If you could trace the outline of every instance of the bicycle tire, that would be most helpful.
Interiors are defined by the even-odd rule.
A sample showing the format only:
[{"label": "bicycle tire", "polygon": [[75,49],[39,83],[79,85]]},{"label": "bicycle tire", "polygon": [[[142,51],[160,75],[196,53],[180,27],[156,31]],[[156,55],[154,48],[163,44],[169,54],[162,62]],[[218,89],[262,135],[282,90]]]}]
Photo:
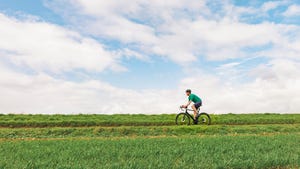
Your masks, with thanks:
[{"label": "bicycle tire", "polygon": [[190,117],[185,113],[180,113],[178,114],[177,115],[175,121],[176,125],[190,125]]},{"label": "bicycle tire", "polygon": [[198,124],[203,125],[210,125],[211,123],[211,119],[209,115],[210,114],[204,113],[206,112],[201,112],[198,117]]}]

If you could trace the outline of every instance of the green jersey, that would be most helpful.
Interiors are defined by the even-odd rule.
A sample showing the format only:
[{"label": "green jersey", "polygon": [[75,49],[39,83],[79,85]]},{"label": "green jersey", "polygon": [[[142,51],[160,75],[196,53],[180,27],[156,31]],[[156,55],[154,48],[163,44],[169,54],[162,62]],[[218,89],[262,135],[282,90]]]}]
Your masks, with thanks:
[{"label": "green jersey", "polygon": [[198,96],[194,94],[190,94],[188,98],[188,100],[194,102],[195,103],[202,102],[202,101]]}]

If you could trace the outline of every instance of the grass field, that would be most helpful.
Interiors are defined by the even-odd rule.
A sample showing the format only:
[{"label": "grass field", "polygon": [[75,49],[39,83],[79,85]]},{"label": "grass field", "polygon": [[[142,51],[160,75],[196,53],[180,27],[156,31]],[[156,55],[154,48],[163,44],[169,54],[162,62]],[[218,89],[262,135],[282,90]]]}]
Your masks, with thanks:
[{"label": "grass field", "polygon": [[0,115],[0,168],[128,168],[300,168],[300,114],[283,115],[275,114],[251,114],[241,115],[229,114],[227,115],[212,115],[213,125],[207,126],[196,125],[186,126],[174,126],[175,115],[87,115],[74,115],[70,116],[62,115]]},{"label": "grass field", "polygon": [[[0,127],[69,127],[92,126],[151,126],[174,125],[175,115],[170,114],[160,115],[141,115],[143,114],[135,115],[16,115],[12,114],[6,115],[0,114]],[[245,124],[293,124],[300,123],[300,114],[291,114],[287,115],[266,113],[268,114],[231,114],[215,115],[211,115],[212,120],[212,124],[244,125]]]}]

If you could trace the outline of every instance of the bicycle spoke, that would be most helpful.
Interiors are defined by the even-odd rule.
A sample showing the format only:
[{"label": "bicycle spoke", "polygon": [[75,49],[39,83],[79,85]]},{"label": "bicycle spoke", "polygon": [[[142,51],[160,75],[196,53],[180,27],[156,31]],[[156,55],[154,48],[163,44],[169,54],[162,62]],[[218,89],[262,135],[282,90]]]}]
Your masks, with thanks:
[{"label": "bicycle spoke", "polygon": [[198,119],[198,123],[204,125],[210,125],[211,121],[210,116],[206,113],[202,112],[202,114],[201,112]]},{"label": "bicycle spoke", "polygon": [[175,121],[177,125],[189,125],[190,123],[190,118],[184,113],[180,113],[176,116],[176,120]]}]

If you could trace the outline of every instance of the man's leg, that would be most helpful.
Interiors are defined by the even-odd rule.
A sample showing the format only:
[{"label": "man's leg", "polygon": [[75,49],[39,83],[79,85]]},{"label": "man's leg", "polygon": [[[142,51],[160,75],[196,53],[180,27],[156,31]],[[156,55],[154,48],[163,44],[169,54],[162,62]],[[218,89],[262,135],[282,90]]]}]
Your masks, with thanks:
[{"label": "man's leg", "polygon": [[194,112],[194,119],[196,119],[197,115],[197,110],[195,106],[196,105],[192,105],[192,108]]}]

